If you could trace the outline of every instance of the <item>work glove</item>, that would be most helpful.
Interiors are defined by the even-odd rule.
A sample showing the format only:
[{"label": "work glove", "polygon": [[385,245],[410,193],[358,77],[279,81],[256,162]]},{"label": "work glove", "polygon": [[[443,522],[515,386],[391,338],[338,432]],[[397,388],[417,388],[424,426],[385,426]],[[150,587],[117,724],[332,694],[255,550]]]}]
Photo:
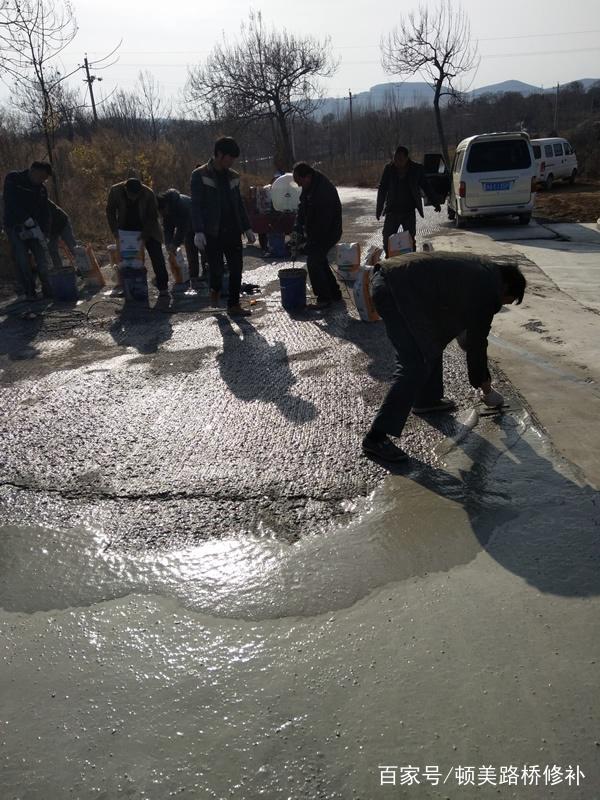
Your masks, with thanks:
[{"label": "work glove", "polygon": [[196,247],[199,251],[204,251],[206,248],[207,241],[204,233],[196,233],[194,237],[194,243]]},{"label": "work glove", "polygon": [[434,206],[434,211],[438,213],[441,212],[441,206],[439,204]]},{"label": "work glove", "polygon": [[248,229],[245,233],[246,238],[248,243],[253,245],[256,241],[256,236],[254,232],[250,229]]},{"label": "work glove", "polygon": [[497,391],[490,387],[490,391],[487,393],[482,393],[482,399],[486,406],[493,408],[501,407],[504,403],[504,397]]}]

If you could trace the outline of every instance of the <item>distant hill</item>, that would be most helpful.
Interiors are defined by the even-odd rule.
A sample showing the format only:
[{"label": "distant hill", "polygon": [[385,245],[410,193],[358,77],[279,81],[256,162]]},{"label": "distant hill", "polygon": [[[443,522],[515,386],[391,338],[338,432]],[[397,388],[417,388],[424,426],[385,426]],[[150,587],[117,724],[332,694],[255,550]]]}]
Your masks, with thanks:
[{"label": "distant hill", "polygon": [[[367,90],[353,95],[353,110],[379,109],[392,102],[400,108],[414,107],[429,104],[432,100],[433,90],[426,82],[391,82],[376,85]],[[508,80],[502,82],[477,88],[466,93],[467,98],[478,97],[487,94],[500,94],[510,92],[518,92],[525,96],[540,92],[549,93],[555,91],[555,87],[541,87],[529,84],[516,80]],[[349,109],[349,98],[326,98],[317,113],[318,118],[331,114],[342,117]],[[600,83],[600,79],[593,79],[588,78],[579,80],[585,90],[596,83]]]}]

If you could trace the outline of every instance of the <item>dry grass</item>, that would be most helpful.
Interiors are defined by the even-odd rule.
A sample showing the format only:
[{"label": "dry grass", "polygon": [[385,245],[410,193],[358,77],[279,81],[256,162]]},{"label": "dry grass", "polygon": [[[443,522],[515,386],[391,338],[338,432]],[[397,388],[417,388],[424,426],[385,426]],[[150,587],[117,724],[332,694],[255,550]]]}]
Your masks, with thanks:
[{"label": "dry grass", "polygon": [[544,191],[536,193],[535,210],[534,214],[537,219],[544,219],[559,222],[596,222],[600,216],[600,182],[590,182],[570,184],[562,183],[555,183],[550,192]]}]

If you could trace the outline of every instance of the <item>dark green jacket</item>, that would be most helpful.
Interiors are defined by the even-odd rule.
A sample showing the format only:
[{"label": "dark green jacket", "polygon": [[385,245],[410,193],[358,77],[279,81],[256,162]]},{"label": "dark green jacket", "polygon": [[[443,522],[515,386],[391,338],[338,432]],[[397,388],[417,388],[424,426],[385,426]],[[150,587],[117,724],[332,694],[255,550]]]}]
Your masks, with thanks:
[{"label": "dark green jacket", "polygon": [[[142,223],[142,241],[153,239],[162,243],[163,239],[162,229],[159,221],[157,200],[151,188],[142,184],[142,189],[137,200],[139,213]],[[113,235],[117,238],[119,227],[119,223],[127,217],[127,196],[125,186],[125,181],[112,186],[109,192],[106,210],[108,223]]]},{"label": "dark green jacket", "polygon": [[450,341],[466,330],[466,350],[469,381],[476,388],[490,378],[487,361],[487,341],[493,317],[502,307],[503,286],[499,267],[488,258],[467,253],[434,251],[430,253],[417,253],[398,256],[382,262],[381,269],[389,289],[399,310],[406,321],[425,359],[432,360],[439,356]]}]

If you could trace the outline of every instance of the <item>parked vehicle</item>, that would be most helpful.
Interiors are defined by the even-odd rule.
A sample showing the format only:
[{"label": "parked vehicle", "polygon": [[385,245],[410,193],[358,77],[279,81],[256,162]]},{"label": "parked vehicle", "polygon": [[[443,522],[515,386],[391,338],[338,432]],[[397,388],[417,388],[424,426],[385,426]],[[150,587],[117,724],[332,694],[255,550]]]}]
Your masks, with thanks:
[{"label": "parked vehicle", "polygon": [[539,185],[548,191],[556,180],[565,180],[573,184],[576,177],[578,167],[576,154],[574,150],[566,139],[554,137],[531,140],[535,160],[537,167],[537,180]]},{"label": "parked vehicle", "polygon": [[535,199],[536,166],[528,134],[524,132],[500,132],[473,136],[461,141],[457,147],[451,168],[450,187],[447,206],[449,219],[456,221],[457,227],[463,227],[469,219],[483,217],[518,216],[520,224],[529,224]]}]

